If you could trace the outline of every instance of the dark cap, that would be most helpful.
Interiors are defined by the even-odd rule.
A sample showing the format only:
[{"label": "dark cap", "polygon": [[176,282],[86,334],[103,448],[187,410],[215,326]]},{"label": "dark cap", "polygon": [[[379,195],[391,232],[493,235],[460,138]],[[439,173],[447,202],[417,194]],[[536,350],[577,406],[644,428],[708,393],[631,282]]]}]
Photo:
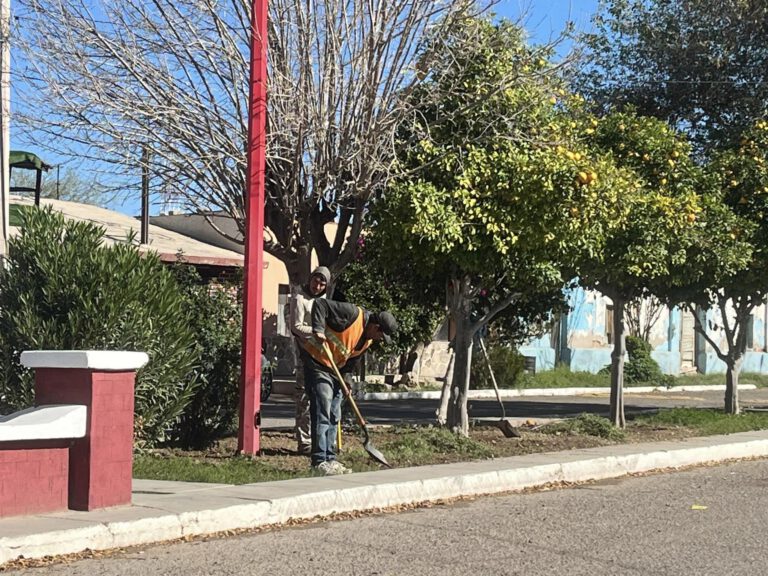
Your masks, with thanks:
[{"label": "dark cap", "polygon": [[319,276],[324,279],[326,284],[330,282],[331,275],[329,269],[324,266],[319,266],[313,270],[310,277]]},{"label": "dark cap", "polygon": [[377,314],[374,319],[374,323],[378,324],[384,335],[384,342],[387,344],[391,343],[391,336],[397,332],[398,328],[398,323],[392,314],[387,311],[382,311]]}]

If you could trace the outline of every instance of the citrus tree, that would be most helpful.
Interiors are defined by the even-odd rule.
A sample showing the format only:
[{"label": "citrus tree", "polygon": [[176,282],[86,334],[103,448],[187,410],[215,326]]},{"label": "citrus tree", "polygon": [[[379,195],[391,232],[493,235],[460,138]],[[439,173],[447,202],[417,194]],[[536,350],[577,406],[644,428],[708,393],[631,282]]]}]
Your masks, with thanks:
[{"label": "citrus tree", "polygon": [[[678,297],[693,312],[697,330],[706,340],[726,367],[726,386],[724,406],[727,413],[739,414],[738,381],[746,352],[748,334],[751,329],[750,319],[755,307],[765,301],[768,291],[765,279],[768,268],[768,132],[768,122],[759,119],[750,129],[745,131],[738,145],[715,153],[707,168],[719,201],[726,211],[711,225],[700,231],[702,239],[689,253]],[[709,322],[703,322],[701,316],[696,313],[696,306],[713,310]],[[690,272],[692,267],[699,268],[699,275]]]},{"label": "citrus tree", "polygon": [[625,423],[623,397],[624,359],[626,354],[624,314],[627,303],[637,298],[662,293],[670,278],[686,261],[688,246],[692,243],[694,226],[703,209],[697,190],[701,181],[701,172],[690,159],[690,146],[664,122],[630,112],[614,112],[602,118],[589,119],[590,128],[584,131],[584,140],[594,154],[604,156],[631,176],[620,191],[618,200],[622,217],[600,240],[599,249],[584,253],[576,271],[581,284],[588,288],[596,289],[611,299],[614,307],[612,352],[610,417],[615,425],[623,427]]},{"label": "citrus tree", "polygon": [[441,291],[433,286],[429,278],[411,274],[410,263],[401,259],[399,253],[387,254],[388,247],[382,243],[374,225],[358,241],[358,253],[351,263],[344,269],[335,288],[334,299],[342,298],[371,310],[389,310],[397,319],[399,327],[391,345],[386,346],[384,354],[401,354],[401,373],[411,371],[407,366],[420,356],[426,344],[430,342],[440,322],[444,317],[444,302],[440,297]]},{"label": "citrus tree", "polygon": [[454,371],[446,392],[449,396],[446,424],[459,433],[468,434],[467,397],[473,339],[478,331],[511,307],[514,312],[532,314],[538,301],[539,314],[552,306],[552,299],[539,297],[563,288],[563,271],[576,253],[592,250],[597,238],[621,216],[615,209],[625,176],[608,161],[589,158],[586,152],[563,145],[579,128],[566,112],[568,102],[556,71],[544,55],[525,43],[522,30],[510,23],[478,20],[456,32],[445,58],[437,60],[423,89],[426,94],[414,94],[421,104],[417,113],[399,136],[407,142],[401,160],[405,175],[393,183],[377,209],[378,232],[392,253],[409,262],[410,274],[428,277],[446,289],[448,312],[454,328]]}]

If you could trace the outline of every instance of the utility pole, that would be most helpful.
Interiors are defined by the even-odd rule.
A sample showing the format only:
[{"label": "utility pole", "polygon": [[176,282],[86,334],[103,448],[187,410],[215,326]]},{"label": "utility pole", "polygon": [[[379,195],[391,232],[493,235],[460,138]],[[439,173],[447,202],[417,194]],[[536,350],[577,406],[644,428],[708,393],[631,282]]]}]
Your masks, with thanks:
[{"label": "utility pole", "polygon": [[256,455],[260,449],[261,404],[260,399],[261,371],[262,301],[265,184],[267,45],[267,14],[268,0],[252,0],[250,77],[247,155],[245,218],[245,257],[242,357],[239,414],[238,449],[241,454]]},{"label": "utility pole", "polygon": [[149,153],[146,145],[142,147],[141,170],[142,174],[141,189],[141,229],[140,240],[141,244],[145,245],[149,244]]},{"label": "utility pole", "polygon": [[10,110],[10,0],[0,0],[0,261],[7,255],[7,246],[9,227],[10,180],[10,168],[9,164],[10,144],[9,130]]}]

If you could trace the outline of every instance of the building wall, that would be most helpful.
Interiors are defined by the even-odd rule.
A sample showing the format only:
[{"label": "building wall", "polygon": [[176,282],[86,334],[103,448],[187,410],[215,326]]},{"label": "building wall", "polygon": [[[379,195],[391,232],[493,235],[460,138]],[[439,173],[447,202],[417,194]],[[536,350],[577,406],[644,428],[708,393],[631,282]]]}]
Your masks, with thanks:
[{"label": "building wall", "polygon": [[[766,347],[768,340],[766,333],[768,326],[768,306],[764,303],[754,309],[752,318],[751,344],[749,341],[741,372],[768,373],[768,351]],[[714,349],[707,344],[706,348],[698,354],[701,372],[708,373],[726,373],[726,365],[717,355]],[[722,323],[722,316],[719,310],[708,310],[705,317],[709,334],[723,350],[727,350],[727,341],[724,332],[718,328]],[[729,309],[726,316],[731,320],[733,312]]]},{"label": "building wall", "polygon": [[[608,335],[610,331],[608,318],[612,301],[598,292],[577,288],[569,294],[570,312],[562,317],[552,331],[519,348],[523,355],[536,358],[536,370],[550,370],[559,362],[569,366],[572,371],[596,372],[610,364],[612,348]],[[679,308],[664,309],[651,329],[649,339],[653,349],[652,356],[659,364],[664,373],[676,375],[690,371],[705,373],[724,373],[727,367],[718,357],[715,351],[700,334],[694,332],[692,321],[684,322],[684,315],[689,314]],[[752,340],[745,357],[742,372],[768,373],[768,307],[764,304],[757,307],[753,313]],[[707,325],[708,334],[726,351],[727,343],[725,333],[717,327],[723,323],[718,310],[708,310],[703,318]],[[683,351],[686,346],[693,346],[694,350],[690,355],[690,363],[686,362]]]}]

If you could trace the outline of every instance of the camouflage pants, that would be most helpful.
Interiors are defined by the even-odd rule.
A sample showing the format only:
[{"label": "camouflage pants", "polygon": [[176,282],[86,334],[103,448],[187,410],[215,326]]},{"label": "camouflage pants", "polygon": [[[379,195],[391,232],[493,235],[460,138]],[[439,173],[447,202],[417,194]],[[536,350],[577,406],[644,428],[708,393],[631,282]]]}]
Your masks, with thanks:
[{"label": "camouflage pants", "polygon": [[296,382],[293,396],[295,404],[295,437],[297,441],[298,451],[304,453],[308,453],[311,448],[310,417],[309,399],[306,393],[305,386],[304,368],[302,360],[298,359],[296,367]]}]

